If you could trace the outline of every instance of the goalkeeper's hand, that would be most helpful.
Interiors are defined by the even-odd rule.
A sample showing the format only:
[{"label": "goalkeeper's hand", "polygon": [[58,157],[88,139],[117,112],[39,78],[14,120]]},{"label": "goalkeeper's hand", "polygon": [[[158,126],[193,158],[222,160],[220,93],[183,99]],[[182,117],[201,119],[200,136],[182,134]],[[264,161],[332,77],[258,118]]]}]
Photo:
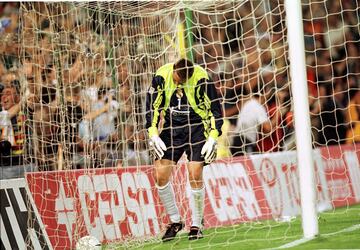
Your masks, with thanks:
[{"label": "goalkeeper's hand", "polygon": [[209,137],[202,148],[201,153],[204,157],[205,163],[208,164],[209,164],[215,160],[217,153],[217,142],[214,138],[210,137]]},{"label": "goalkeeper's hand", "polygon": [[162,158],[164,155],[164,151],[168,150],[167,149],[165,144],[158,135],[155,135],[150,138],[149,145],[150,150],[154,155],[157,159],[162,159]]}]

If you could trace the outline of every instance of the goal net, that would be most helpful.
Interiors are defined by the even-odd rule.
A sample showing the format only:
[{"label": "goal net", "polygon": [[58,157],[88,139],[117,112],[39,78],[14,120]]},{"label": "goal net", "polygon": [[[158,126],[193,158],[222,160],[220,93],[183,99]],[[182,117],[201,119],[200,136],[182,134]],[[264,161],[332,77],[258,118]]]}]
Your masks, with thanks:
[{"label": "goal net", "polygon": [[[287,34],[292,31],[286,29],[284,0],[245,1],[141,1],[54,3],[31,2],[1,5],[2,15],[0,22],[1,122],[2,136],[1,164],[5,166],[24,165],[36,166],[38,172],[26,175],[28,186],[51,243],[55,249],[74,247],[77,240],[86,235],[93,235],[104,243],[144,244],[145,240],[157,241],[169,221],[159,200],[153,179],[145,121],[145,99],[154,74],[159,67],[185,57],[205,68],[216,87],[224,114],[222,134],[218,141],[217,161],[203,170],[206,193],[204,223],[206,239],[202,246],[233,246],[259,243],[260,248],[276,247],[301,237],[301,226],[297,218],[300,214],[300,201],[291,82],[290,67]],[[306,0],[302,3],[307,81],[318,210],[336,212],[335,208],[346,206],[345,213],[353,211],[352,205],[360,202],[360,111],[359,4],[355,1]],[[184,154],[174,172],[173,181],[178,204],[188,228],[191,216],[186,169],[187,158]],[[5,124],[9,119],[13,125],[11,132]],[[35,223],[29,218],[29,228]]]}]

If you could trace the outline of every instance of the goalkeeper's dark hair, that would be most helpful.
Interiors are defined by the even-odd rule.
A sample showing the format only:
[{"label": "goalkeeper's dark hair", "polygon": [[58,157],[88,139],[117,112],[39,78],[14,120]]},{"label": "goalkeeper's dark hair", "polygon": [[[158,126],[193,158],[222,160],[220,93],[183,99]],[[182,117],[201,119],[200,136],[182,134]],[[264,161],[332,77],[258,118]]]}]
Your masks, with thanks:
[{"label": "goalkeeper's dark hair", "polygon": [[184,59],[181,59],[174,64],[174,70],[182,80],[185,80],[190,79],[194,72],[194,64],[190,61],[186,59],[182,58]]}]

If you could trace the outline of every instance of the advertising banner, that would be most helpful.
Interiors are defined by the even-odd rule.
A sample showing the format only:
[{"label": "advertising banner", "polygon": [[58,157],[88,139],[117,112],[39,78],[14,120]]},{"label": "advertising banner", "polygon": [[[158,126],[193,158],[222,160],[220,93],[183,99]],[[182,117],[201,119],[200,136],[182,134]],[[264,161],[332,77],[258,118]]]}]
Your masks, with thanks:
[{"label": "advertising banner", "polygon": [[[27,182],[52,246],[56,249],[68,249],[73,247],[77,239],[86,235],[93,235],[103,242],[108,242],[138,238],[143,239],[159,235],[168,223],[168,219],[159,199],[155,185],[152,165],[130,168],[113,168],[85,170],[31,173],[27,175]],[[284,220],[300,214],[299,170],[297,166],[295,151],[274,153],[234,158],[218,161],[204,168],[203,177],[206,191],[204,221],[205,228],[237,224],[244,222],[268,219]],[[330,147],[314,150],[315,180],[317,191],[318,212],[341,206],[354,204],[360,202],[360,157],[359,146],[343,146],[341,147]],[[180,162],[174,172],[172,182],[173,182],[177,203],[183,219],[190,227],[191,209],[191,189],[187,178],[186,163]]]}]

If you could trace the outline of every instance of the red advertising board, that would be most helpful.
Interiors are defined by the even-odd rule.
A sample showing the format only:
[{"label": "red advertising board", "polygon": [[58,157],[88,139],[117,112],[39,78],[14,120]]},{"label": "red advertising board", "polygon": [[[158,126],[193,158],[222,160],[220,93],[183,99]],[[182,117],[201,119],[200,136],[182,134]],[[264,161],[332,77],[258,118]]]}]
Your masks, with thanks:
[{"label": "red advertising board", "polygon": [[329,198],[332,203],[333,207],[345,206],[353,204],[360,198],[356,192],[360,184],[360,168],[359,164],[360,154],[360,145],[354,145],[334,146],[324,147],[320,149],[321,151],[322,160],[329,194]]},{"label": "red advertising board", "polygon": [[153,192],[154,181],[151,174],[152,167],[143,167],[139,168],[119,169],[102,169],[52,172],[32,173],[27,176],[28,185],[40,214],[54,249],[67,249],[72,248],[78,238],[88,234],[96,236],[104,242],[132,237],[142,237],[159,233],[163,213],[162,208],[159,204],[157,193]]},{"label": "red advertising board", "polygon": [[[128,239],[153,237],[160,234],[169,220],[159,200],[152,172],[152,165],[134,168],[117,168],[31,173],[27,174],[28,186],[51,243],[55,249],[72,249],[77,239],[85,235],[93,235],[103,242],[119,241]],[[204,169],[203,177],[206,191],[204,221],[207,228],[241,223],[247,221],[300,215],[299,179],[295,152],[279,152],[281,153],[259,155],[248,157],[232,158],[214,163]],[[319,211],[360,202],[360,183],[359,146],[343,146],[341,147],[329,147],[314,151],[315,171]],[[191,215],[190,206],[191,202],[190,187],[187,176],[186,165],[183,161],[174,171],[172,182],[175,190],[177,202],[182,217],[189,227]]]},{"label": "red advertising board", "polygon": [[[27,175],[28,185],[40,214],[51,242],[55,249],[67,249],[73,247],[78,238],[89,234],[95,236],[103,242],[108,242],[130,238],[153,236],[159,234],[168,221],[155,189],[151,165],[137,168],[127,168],[83,170],[33,173]],[[240,223],[245,221],[269,218],[271,213],[255,171],[249,159],[238,158],[230,162],[219,162],[205,168],[204,177],[207,194],[205,201],[205,227],[211,227]],[[180,164],[174,173],[173,183],[180,212],[189,226],[191,216],[189,205],[191,197],[185,164]]]}]

